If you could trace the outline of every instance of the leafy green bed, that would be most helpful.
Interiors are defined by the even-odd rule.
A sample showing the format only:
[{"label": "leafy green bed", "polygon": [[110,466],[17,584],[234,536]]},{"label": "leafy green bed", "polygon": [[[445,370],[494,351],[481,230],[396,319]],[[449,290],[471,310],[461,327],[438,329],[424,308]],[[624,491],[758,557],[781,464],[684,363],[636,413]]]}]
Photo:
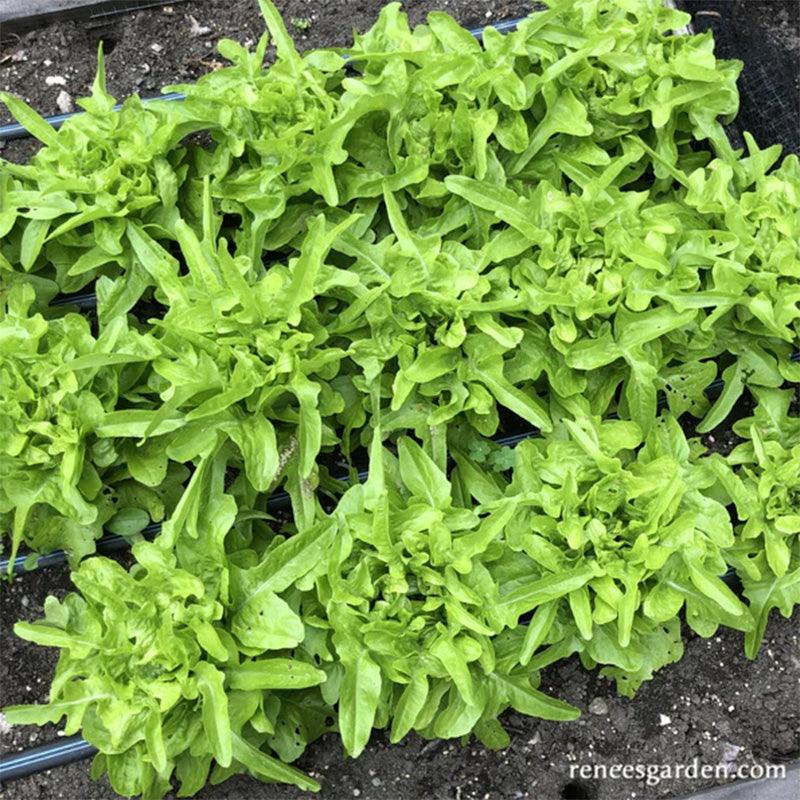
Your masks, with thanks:
[{"label": "leafy green bed", "polygon": [[[537,690],[540,669],[573,653],[614,680],[626,696],[682,654],[680,614],[703,637],[726,625],[744,632],[746,653],[755,656],[772,607],[788,615],[800,598],[800,418],[788,412],[800,366],[788,359],[800,340],[800,163],[747,137],[747,155],[731,149],[722,126],[736,114],[738,63],[715,60],[710,36],[674,36],[687,17],[652,0],[559,0],[506,36],[488,28],[480,43],[443,13],[411,31],[395,3],[347,50],[297,53],[273,5],[261,0],[278,59],[265,71],[266,35],[252,54],[230,40],[219,44],[230,65],[185,88],[183,103],[144,103],[133,97],[116,113],[100,68],[86,111],[56,132],[17,98],[2,96],[10,111],[46,145],[27,166],[0,162],[0,273],[5,301],[0,323],[0,516],[11,548],[68,549],[78,593],[47,604],[45,621],[16,626],[19,635],[63,650],[48,705],[6,710],[13,723],[66,720],[101,751],[93,766],[122,794],[162,798],[175,775],[185,796],[239,771],[312,789],[315,782],[288,764],[325,731],[338,731],[348,754],[359,755],[374,727],[444,738],[473,734],[493,748],[508,741],[498,717],[507,708],[550,719],[574,719],[579,711]],[[689,413],[702,433],[726,419],[746,391],[757,401],[752,416],[735,423],[743,442],[725,458],[686,438],[677,419]],[[132,536],[163,519],[156,541],[134,543],[132,569],[90,554],[103,528]],[[92,287],[97,293],[96,319],[50,304],[56,295]],[[266,497],[280,487],[291,497],[291,518],[270,515]],[[491,437],[523,431],[537,434],[511,449]],[[719,578],[732,566],[745,587],[740,599]],[[703,391],[719,374],[725,387],[713,404]]]}]

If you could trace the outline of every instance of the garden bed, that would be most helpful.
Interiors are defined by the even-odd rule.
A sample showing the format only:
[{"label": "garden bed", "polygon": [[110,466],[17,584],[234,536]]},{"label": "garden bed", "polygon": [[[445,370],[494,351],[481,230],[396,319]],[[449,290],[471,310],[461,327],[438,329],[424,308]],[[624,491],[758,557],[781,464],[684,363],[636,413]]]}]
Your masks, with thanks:
[{"label": "garden bed", "polygon": [[[378,734],[359,760],[343,759],[339,738],[329,735],[313,746],[299,764],[323,782],[322,798],[482,798],[621,798],[674,797],[715,781],[669,781],[651,788],[638,781],[586,782],[570,778],[570,764],[615,763],[691,763],[696,756],[702,764],[785,762],[799,757],[800,662],[797,658],[799,613],[787,621],[774,614],[761,653],[754,663],[743,658],[741,635],[728,629],[705,641],[691,634],[684,658],[644,685],[633,702],[616,695],[612,683],[582,669],[576,658],[547,669],[542,688],[584,710],[584,717],[573,723],[549,723],[511,713],[504,717],[513,739],[510,747],[496,754],[472,743],[464,747],[455,742],[426,742],[413,735],[392,747]],[[253,3],[212,0],[139,13],[88,29],[76,23],[57,24],[26,35],[0,53],[0,87],[21,94],[43,113],[58,113],[61,92],[75,98],[86,92],[93,76],[97,39],[106,41],[109,91],[121,98],[134,91],[150,97],[163,85],[191,80],[216,66],[215,41],[224,36],[253,43],[264,28]],[[39,618],[46,594],[61,596],[70,588],[66,570],[49,570],[22,576],[0,594],[0,681],[3,704],[44,701],[56,654],[14,638],[10,630],[14,620]],[[352,28],[363,29],[373,21],[381,2],[279,3],[301,47],[345,44]],[[49,797],[116,798],[106,781],[91,783],[85,762],[4,786],[4,796],[12,800]],[[444,8],[464,24],[473,26],[526,13],[530,3],[494,2],[407,2],[412,22],[420,21],[430,8]],[[298,791],[239,778],[205,789],[200,798],[287,798],[301,796]],[[0,743],[4,751],[20,750],[55,739],[55,727],[0,729]],[[7,143],[0,154],[12,160],[26,160],[35,145],[29,141]],[[705,440],[710,449],[729,450],[733,435],[728,424]]]}]

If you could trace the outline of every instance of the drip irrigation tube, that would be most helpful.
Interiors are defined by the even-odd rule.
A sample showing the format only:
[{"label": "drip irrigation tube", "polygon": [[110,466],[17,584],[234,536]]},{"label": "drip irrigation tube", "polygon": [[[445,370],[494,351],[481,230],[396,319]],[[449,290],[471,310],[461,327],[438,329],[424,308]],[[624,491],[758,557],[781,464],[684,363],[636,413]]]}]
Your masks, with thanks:
[{"label": "drip irrigation tube", "polygon": [[[504,33],[515,30],[523,18],[515,18],[515,19],[499,21],[490,26],[484,26],[468,31],[477,39],[482,41],[485,27],[491,27],[500,33]],[[21,138],[27,138],[31,135],[24,125],[15,122],[0,126],[0,141],[6,141]],[[43,117],[48,124],[58,130],[68,119],[86,112],[79,111]],[[183,101],[185,97],[184,93],[174,92],[152,97],[144,98],[142,102],[152,102],[160,100],[169,101]],[[122,106],[122,102],[114,106],[114,110],[119,110]]]},{"label": "drip irrigation tube", "polygon": [[[37,558],[33,565],[26,566],[30,553],[19,554],[14,558],[11,573],[15,575],[36,569],[63,565],[69,558],[63,550],[55,550]],[[96,553],[106,555],[122,551],[130,547],[130,539],[116,534],[106,534],[97,541]],[[501,446],[514,447],[526,439],[538,436],[537,429],[495,438],[495,443]],[[277,511],[290,506],[290,497],[286,491],[282,490],[270,496],[267,502],[267,511]],[[161,523],[152,523],[140,532],[147,538],[155,537],[161,530]],[[706,392],[712,396],[720,392],[724,386],[722,379],[716,379],[707,387]],[[0,575],[7,574],[10,559],[0,557]],[[358,476],[359,482],[364,482],[368,476],[368,471],[359,471]],[[659,409],[666,407],[666,398],[662,393],[658,401]],[[800,362],[800,351],[791,354],[790,361]],[[349,475],[333,479],[344,484],[349,483]]]},{"label": "drip irrigation tube", "polygon": [[[31,138],[31,134],[28,131],[22,124],[16,122],[0,126],[0,141],[5,141],[22,138]],[[53,128],[58,129],[69,119],[76,116],[84,114],[86,112],[81,111],[49,116],[44,118]],[[169,93],[161,96],[143,98],[143,102],[164,101],[179,101],[185,99],[184,93]],[[121,109],[122,103],[115,105],[113,110],[117,111]]]},{"label": "drip irrigation tube", "polygon": [[75,305],[81,310],[87,310],[96,308],[97,302],[97,298],[95,292],[82,292],[84,293],[66,294],[59,295],[50,301],[50,305],[55,306]]},{"label": "drip irrigation tube", "polygon": [[[32,553],[25,553],[15,556],[13,563],[12,574],[16,575],[26,571],[31,571],[47,567],[62,566],[67,562],[68,557],[65,551],[59,549],[38,557],[32,566],[26,568],[26,561],[31,557]],[[130,539],[118,534],[106,534],[96,541],[96,554],[107,555],[121,551],[129,548],[131,544]],[[160,532],[162,523],[150,523],[139,533],[146,538],[152,538]],[[8,569],[10,559],[0,559],[0,576]]]},{"label": "drip irrigation tube", "polygon": [[7,781],[16,779],[64,765],[93,756],[98,751],[80,736],[75,736],[65,738],[25,751],[4,756],[0,760],[0,787]]}]

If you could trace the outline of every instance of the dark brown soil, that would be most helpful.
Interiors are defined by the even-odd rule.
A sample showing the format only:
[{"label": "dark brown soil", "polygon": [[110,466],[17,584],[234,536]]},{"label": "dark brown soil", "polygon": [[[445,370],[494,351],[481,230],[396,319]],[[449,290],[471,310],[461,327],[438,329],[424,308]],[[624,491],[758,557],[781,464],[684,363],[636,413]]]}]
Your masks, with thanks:
[{"label": "dark brown soil", "polygon": [[[509,713],[504,720],[514,736],[510,748],[496,754],[473,744],[450,742],[427,743],[414,736],[391,748],[378,733],[361,759],[344,759],[337,737],[329,736],[312,746],[300,765],[321,779],[323,800],[362,798],[366,800],[508,800],[578,798],[609,800],[674,797],[716,782],[683,780],[647,787],[641,780],[581,781],[570,776],[570,765],[628,763],[687,764],[697,757],[701,764],[786,762],[800,757],[800,663],[797,630],[800,612],[788,621],[774,614],[759,659],[749,663],[742,654],[741,634],[727,630],[708,640],[689,637],[683,661],[662,671],[632,702],[615,694],[613,685],[570,660],[547,670],[543,688],[585,710],[582,720],[567,724],[547,723]],[[94,73],[97,41],[105,40],[109,89],[121,98],[133,92],[154,96],[163,84],[190,81],[216,65],[215,42],[223,36],[254,43],[263,29],[254,0],[195,0],[160,11],[145,11],[90,28],[74,23],[57,24],[29,34],[0,51],[0,87],[22,95],[44,114],[57,113],[56,98],[61,90],[76,98],[87,92]],[[70,586],[66,571],[55,569],[26,575],[0,587],[0,705],[44,701],[57,653],[17,640],[10,631],[15,620],[39,618],[46,594],[65,595]],[[278,3],[302,47],[346,44],[353,28],[363,29],[375,19],[381,0],[288,0]],[[6,800],[90,800],[117,797],[106,782],[90,782],[87,763],[79,763],[3,786]],[[474,26],[526,13],[531,3],[514,0],[411,0],[405,4],[414,23],[433,7],[448,10],[462,23]],[[295,791],[238,777],[218,787],[209,787],[199,796],[208,800],[288,800],[302,796]],[[55,726],[8,728],[0,716],[0,751],[18,751],[56,739]],[[35,148],[30,141],[7,143],[0,156],[23,161]],[[705,440],[713,450],[730,448],[732,435],[726,427]],[[767,4],[791,13],[795,0]],[[786,786],[786,797],[798,796],[800,787]],[[64,78],[64,84],[47,85],[46,77]]]}]

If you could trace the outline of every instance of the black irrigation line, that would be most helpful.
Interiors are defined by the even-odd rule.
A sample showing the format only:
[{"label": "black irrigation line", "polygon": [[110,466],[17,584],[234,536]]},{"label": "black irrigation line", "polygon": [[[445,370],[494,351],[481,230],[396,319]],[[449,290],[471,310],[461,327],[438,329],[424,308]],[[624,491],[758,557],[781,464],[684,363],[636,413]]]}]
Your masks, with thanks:
[{"label": "black irrigation line", "polygon": [[0,758],[0,787],[7,781],[16,779],[81,760],[94,756],[97,750],[79,735],[74,735],[18,753],[8,755]]},{"label": "black irrigation line", "polygon": [[[19,554],[14,558],[11,574],[15,575],[45,567],[62,566],[69,558],[64,550],[55,550],[38,558],[33,566],[26,568],[26,561],[31,557],[30,553]],[[96,554],[107,555],[128,549],[131,545],[130,538],[117,534],[106,534],[97,541]],[[291,498],[285,490],[281,490],[271,495],[267,501],[267,511],[272,512],[279,511],[290,506]],[[494,441],[499,445],[513,447],[525,439],[538,435],[538,431],[533,430],[522,433],[498,438]],[[162,523],[150,523],[140,533],[148,539],[160,534]],[[7,573],[10,560],[3,557],[0,561],[0,578]],[[368,478],[368,471],[364,470],[358,473],[358,480],[363,483]],[[349,476],[341,476],[333,480],[345,485],[349,483]]]},{"label": "black irrigation line", "polygon": [[97,298],[95,292],[83,292],[72,294],[60,294],[50,301],[50,306],[61,306],[72,305],[76,306],[82,311],[94,309],[97,305]]},{"label": "black irrigation line", "polygon": [[[32,138],[27,129],[20,123],[15,122],[0,126],[0,142],[23,138]],[[49,116],[44,118],[53,128],[58,129],[70,118],[87,113],[82,111]],[[169,93],[161,96],[144,98],[143,102],[150,102],[159,100],[170,101],[177,101],[185,99],[185,95],[181,93]],[[119,103],[114,106],[115,111],[121,110],[122,104]]]},{"label": "black irrigation line", "polygon": [[[11,574],[16,575],[37,569],[56,566],[61,566],[67,562],[68,557],[64,550],[56,550],[37,558],[35,564],[26,568],[26,561],[31,557],[30,553],[19,554],[14,558]],[[107,555],[123,551],[129,548],[131,544],[130,538],[117,534],[106,534],[97,541],[96,554]],[[540,432],[535,429],[498,437],[493,440],[498,446],[514,447],[522,441],[539,436]],[[284,489],[272,494],[267,501],[267,508],[269,512],[279,511],[290,506],[291,500],[289,494]],[[151,523],[140,532],[148,539],[158,535],[161,529],[161,523]],[[724,383],[719,377],[706,388],[706,393],[713,397],[723,389]],[[5,575],[9,567],[10,559],[3,557],[0,561],[0,576]],[[666,397],[661,393],[658,400],[659,409],[665,408],[667,403]],[[368,470],[358,472],[358,482],[364,482],[368,476]],[[342,476],[333,479],[344,485],[349,483],[349,476]],[[790,360],[800,363],[800,351],[791,354]]]}]

